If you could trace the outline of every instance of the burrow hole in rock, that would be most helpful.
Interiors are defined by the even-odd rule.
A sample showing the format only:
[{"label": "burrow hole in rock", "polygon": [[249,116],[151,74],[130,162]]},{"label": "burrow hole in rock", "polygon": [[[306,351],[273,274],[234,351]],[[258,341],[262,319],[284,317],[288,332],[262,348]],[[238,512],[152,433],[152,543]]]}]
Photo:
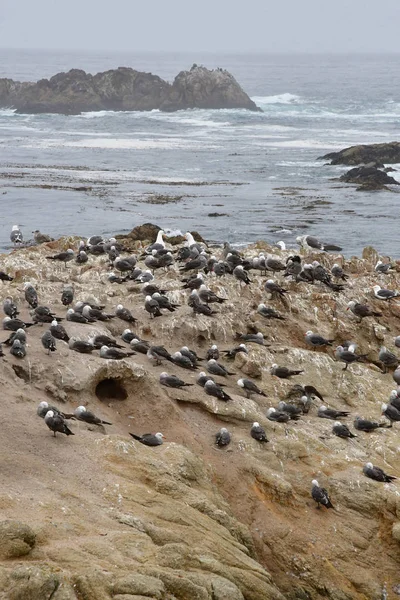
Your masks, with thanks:
[{"label": "burrow hole in rock", "polygon": [[112,378],[106,378],[99,382],[96,387],[95,393],[98,399],[102,401],[113,400],[124,400],[128,398],[128,394],[123,384],[123,380]]}]

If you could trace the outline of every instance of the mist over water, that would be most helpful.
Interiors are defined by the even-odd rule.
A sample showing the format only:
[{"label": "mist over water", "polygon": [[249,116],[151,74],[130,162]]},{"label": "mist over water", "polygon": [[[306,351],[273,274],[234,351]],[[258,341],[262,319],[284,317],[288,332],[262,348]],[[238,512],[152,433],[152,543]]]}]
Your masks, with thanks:
[{"label": "mist over water", "polygon": [[[10,51],[0,50],[0,76],[23,80],[36,80],[73,67],[83,68],[93,73],[119,66],[128,66],[155,73],[170,80],[181,70],[195,63],[227,68],[264,112],[253,113],[242,110],[189,110],[176,113],[100,112],[67,117],[59,115],[17,115],[11,110],[0,110],[0,197],[3,217],[0,224],[0,247],[9,248],[9,233],[13,224],[18,223],[24,229],[26,239],[38,228],[56,237],[63,234],[89,235],[95,233],[111,234],[126,231],[147,220],[169,229],[196,229],[207,239],[220,242],[226,239],[239,244],[263,239],[272,242],[282,239],[291,244],[297,235],[307,233],[342,244],[347,254],[359,253],[365,245],[373,244],[380,252],[400,256],[396,245],[399,216],[397,190],[378,192],[359,192],[334,180],[347,168],[326,166],[317,157],[333,150],[360,143],[388,142],[397,138],[400,118],[400,85],[397,78],[398,56],[316,56],[226,55],[88,54]],[[400,182],[400,171],[391,174]]]}]

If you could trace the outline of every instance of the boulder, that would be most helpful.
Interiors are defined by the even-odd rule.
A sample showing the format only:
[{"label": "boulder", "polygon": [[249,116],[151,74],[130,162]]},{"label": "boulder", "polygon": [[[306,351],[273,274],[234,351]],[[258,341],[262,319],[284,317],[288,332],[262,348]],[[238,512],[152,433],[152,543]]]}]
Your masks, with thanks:
[{"label": "boulder", "polygon": [[387,143],[363,145],[359,145],[346,148],[338,152],[330,153],[318,158],[321,160],[330,160],[332,165],[344,165],[353,166],[372,163],[377,167],[383,167],[384,164],[395,164],[400,162],[400,142],[390,142]]},{"label": "boulder", "polygon": [[210,70],[202,66],[193,65],[190,71],[183,71],[178,74],[167,97],[161,105],[160,109],[168,112],[190,108],[216,109],[227,108],[243,108],[254,111],[260,110],[252,100],[247,95],[229,72],[222,69]]},{"label": "boulder", "polygon": [[383,171],[373,166],[360,166],[352,169],[340,177],[340,181],[348,183],[354,183],[360,186],[358,189],[365,190],[372,190],[381,189],[386,185],[399,185],[399,183],[392,177]]},{"label": "boulder", "polygon": [[0,522],[0,556],[2,559],[13,558],[24,556],[30,553],[35,544],[36,536],[32,529],[28,525],[16,520],[7,520]]},{"label": "boulder", "polygon": [[19,113],[43,113],[78,114],[85,111],[111,110],[116,111],[146,111],[158,109],[169,111],[191,108],[242,108],[250,110],[260,110],[242,89],[231,74],[221,69],[209,70],[204,67],[193,66],[190,71],[184,71],[179,74],[172,85],[155,75],[124,67],[92,75],[80,69],[72,69],[67,72],[58,73],[49,79],[43,79],[35,83],[22,83],[7,79],[0,79],[0,108],[15,107]]}]

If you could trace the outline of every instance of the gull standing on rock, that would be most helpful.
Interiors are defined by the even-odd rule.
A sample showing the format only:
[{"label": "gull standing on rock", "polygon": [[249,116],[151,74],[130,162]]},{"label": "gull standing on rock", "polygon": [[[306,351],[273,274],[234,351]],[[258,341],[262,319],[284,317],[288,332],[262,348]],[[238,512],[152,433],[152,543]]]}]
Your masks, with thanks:
[{"label": "gull standing on rock", "polygon": [[160,309],[160,306],[157,300],[151,296],[147,295],[145,299],[145,309],[150,315],[153,318],[162,316],[162,313]]},{"label": "gull standing on rock", "polygon": [[389,428],[393,426],[393,422],[399,422],[400,420],[400,411],[397,410],[394,406],[390,404],[382,403],[381,408],[381,412],[390,422]]},{"label": "gull standing on rock", "polygon": [[344,349],[343,346],[338,346],[335,351],[335,355],[338,360],[344,362],[346,366],[342,369],[347,371],[347,367],[355,362],[359,362],[364,360],[367,355],[356,355],[354,351]]},{"label": "gull standing on rock", "polygon": [[26,355],[26,346],[18,339],[14,339],[10,349],[10,354],[14,355],[17,358],[24,358]]},{"label": "gull standing on rock", "polygon": [[61,301],[64,306],[68,306],[72,304],[74,297],[74,290],[72,285],[70,284],[66,284],[63,289],[62,292],[61,297]]},{"label": "gull standing on rock", "polygon": [[309,330],[305,334],[305,341],[314,348],[320,347],[331,346],[334,340],[332,339],[327,339],[320,335]]},{"label": "gull standing on rock", "polygon": [[317,504],[317,508],[320,509],[321,504],[327,508],[334,508],[330,500],[327,490],[324,488],[320,487],[317,480],[312,480],[312,488],[311,493],[312,497]]},{"label": "gull standing on rock", "polygon": [[49,429],[53,432],[55,438],[57,432],[62,433],[68,436],[74,434],[68,427],[63,417],[60,413],[55,414],[52,410],[49,410],[44,417],[45,422]]},{"label": "gull standing on rock", "polygon": [[353,300],[348,303],[346,310],[350,310],[354,315],[358,317],[360,323],[362,319],[370,316],[381,317],[382,313],[381,312],[372,310],[368,305],[362,304]]},{"label": "gull standing on rock", "polygon": [[170,353],[162,346],[150,346],[147,352],[147,356],[152,362],[153,360],[155,365],[161,365],[163,360],[167,360],[171,362],[174,362]]},{"label": "gull standing on rock", "polygon": [[233,275],[240,283],[243,282],[247,285],[251,284],[251,280],[249,278],[247,271],[245,271],[242,265],[237,265],[233,270]]},{"label": "gull standing on rock", "polygon": [[44,257],[48,260],[52,260],[54,261],[63,262],[66,269],[67,265],[67,262],[69,262],[73,260],[74,256],[74,251],[71,249],[66,250],[68,251],[58,253],[58,254],[52,256],[48,256]]},{"label": "gull standing on rock", "polygon": [[12,299],[12,298],[8,296],[4,301],[3,304],[3,310],[5,314],[6,315],[12,318],[12,319],[17,317],[19,313],[18,308],[16,304]]},{"label": "gull standing on rock", "polygon": [[395,354],[387,350],[385,346],[381,346],[378,356],[379,361],[383,366],[382,373],[387,373],[388,368],[393,367],[397,368],[399,364],[399,360]]},{"label": "gull standing on rock", "polygon": [[38,305],[38,296],[36,290],[33,285],[29,282],[25,282],[23,287],[24,291],[25,299],[31,308],[35,309]]},{"label": "gull standing on rock", "polygon": [[265,392],[260,389],[254,382],[249,379],[243,378],[242,378],[237,381],[237,385],[243,389],[245,393],[247,398],[250,398],[252,394],[262,395],[262,396],[266,397],[266,396]]},{"label": "gull standing on rock", "polygon": [[52,334],[49,330],[42,335],[41,340],[43,346],[47,351],[49,355],[56,350],[56,340]]},{"label": "gull standing on rock", "polygon": [[12,230],[10,234],[10,238],[11,242],[14,244],[14,248],[18,243],[19,245],[23,243],[23,235],[21,230],[20,230],[18,225],[12,225]]}]

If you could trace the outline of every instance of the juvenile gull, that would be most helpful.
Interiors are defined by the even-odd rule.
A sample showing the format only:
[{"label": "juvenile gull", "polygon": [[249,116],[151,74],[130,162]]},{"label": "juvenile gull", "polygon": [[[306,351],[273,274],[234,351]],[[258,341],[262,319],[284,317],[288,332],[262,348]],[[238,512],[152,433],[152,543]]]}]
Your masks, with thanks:
[{"label": "juvenile gull", "polygon": [[158,446],[163,444],[163,440],[165,439],[164,435],[159,432],[155,434],[147,433],[144,434],[139,436],[135,434],[131,433],[129,433],[134,439],[147,446],[153,447]]},{"label": "juvenile gull", "polygon": [[265,430],[258,422],[254,422],[252,426],[250,432],[252,438],[260,442],[264,442],[266,443],[269,441],[266,434]]},{"label": "juvenile gull", "polygon": [[18,339],[14,339],[9,352],[17,358],[24,358],[26,355],[26,346]]},{"label": "juvenile gull", "polygon": [[168,373],[164,372],[163,371],[160,375],[160,380],[159,378],[160,384],[161,384],[171,388],[180,388],[188,386],[192,386],[195,384],[190,384],[185,382],[174,375],[168,375]]},{"label": "juvenile gull", "polygon": [[340,266],[336,263],[332,266],[331,271],[332,274],[336,279],[346,281],[349,277]]},{"label": "juvenile gull", "polygon": [[107,335],[103,334],[97,334],[90,338],[89,341],[96,349],[101,349],[102,346],[106,346],[111,347],[122,349],[123,347],[122,345],[118,344],[116,340]]},{"label": "juvenile gull", "polygon": [[231,436],[227,428],[222,427],[216,434],[215,438],[216,444],[217,446],[222,447],[229,445],[229,444],[231,440]]},{"label": "juvenile gull", "polygon": [[74,290],[72,285],[70,284],[66,284],[63,289],[62,292],[61,297],[61,301],[64,306],[68,306],[73,303],[74,294]]},{"label": "juvenile gull", "polygon": [[270,319],[274,318],[275,319],[281,320],[285,320],[285,317],[284,317],[277,311],[273,308],[272,307],[268,307],[264,304],[262,303],[258,305],[257,309],[257,313],[258,313],[265,318]]},{"label": "juvenile gull", "polygon": [[62,433],[68,436],[74,434],[68,427],[62,415],[58,413],[56,414],[51,410],[45,414],[44,420],[49,429],[54,432],[54,437],[56,437],[56,433]]},{"label": "juvenile gull", "polygon": [[237,381],[237,385],[243,389],[245,393],[247,398],[250,398],[252,394],[262,395],[262,396],[266,397],[266,396],[265,392],[260,389],[254,382],[249,379],[243,378],[242,378]]},{"label": "juvenile gull", "polygon": [[320,509],[321,504],[327,508],[334,508],[329,497],[327,490],[324,488],[319,486],[318,480],[312,480],[312,488],[311,493],[312,497],[317,504],[317,508]]},{"label": "juvenile gull", "polygon": [[167,360],[173,362],[171,354],[162,346],[150,346],[147,353],[147,357],[155,363],[153,364],[160,365],[163,360]]},{"label": "juvenile gull", "polygon": [[30,306],[31,308],[35,309],[38,305],[38,296],[36,290],[33,285],[29,282],[25,282],[23,287],[24,291],[25,299]]},{"label": "juvenile gull", "polygon": [[284,379],[303,373],[303,370],[293,370],[286,367],[280,367],[276,364],[273,364],[270,370],[271,375]]},{"label": "juvenile gull", "polygon": [[343,424],[338,421],[336,421],[333,426],[332,428],[332,432],[337,436],[344,439],[349,438],[356,438],[357,436],[351,432],[347,425]]},{"label": "juvenile gull", "polygon": [[288,291],[277,284],[271,279],[269,279],[265,284],[264,289],[272,295],[272,296],[277,295],[284,297],[284,295],[288,293]]},{"label": "juvenile gull", "polygon": [[258,333],[253,334],[255,333],[244,334],[236,333],[236,339],[238,339],[248,343],[254,343],[260,345],[265,345],[264,335],[260,332],[256,332]]},{"label": "juvenile gull", "polygon": [[74,411],[74,415],[78,420],[83,421],[89,424],[102,425],[112,425],[112,423],[103,420],[98,417],[91,411],[87,410],[85,406],[78,406]]},{"label": "juvenile gull", "polygon": [[272,271],[273,273],[286,270],[286,266],[283,262],[276,258],[272,256],[268,256],[265,262],[265,263],[267,270]]},{"label": "juvenile gull", "polygon": [[363,468],[363,472],[365,476],[379,482],[391,483],[397,477],[388,475],[380,468],[375,466],[371,462],[367,462]]},{"label": "juvenile gull", "polygon": [[91,343],[81,340],[76,340],[70,339],[68,344],[70,349],[75,351],[79,353],[87,354],[92,352],[95,348],[94,347]]},{"label": "juvenile gull", "polygon": [[50,356],[50,352],[54,352],[56,349],[56,340],[52,334],[50,330],[48,330],[42,335],[41,340],[43,346]]}]

